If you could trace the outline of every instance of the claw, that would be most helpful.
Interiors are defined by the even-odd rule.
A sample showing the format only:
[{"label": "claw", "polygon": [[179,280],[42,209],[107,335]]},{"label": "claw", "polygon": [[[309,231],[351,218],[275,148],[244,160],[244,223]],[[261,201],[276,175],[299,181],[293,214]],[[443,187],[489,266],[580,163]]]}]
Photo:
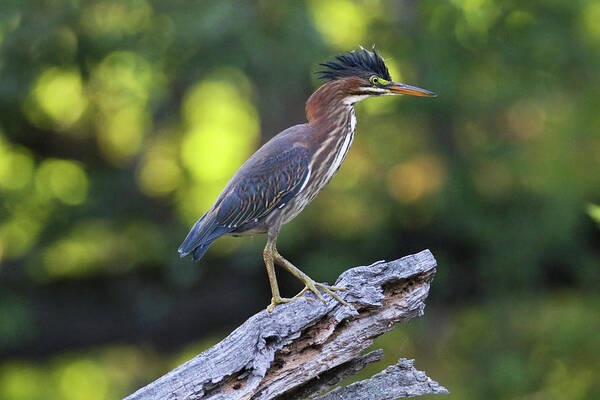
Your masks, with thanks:
[{"label": "claw", "polygon": [[[304,283],[305,286],[297,295],[290,299],[286,299],[280,298],[278,290],[274,290],[273,287],[277,289],[276,285],[272,282],[272,291],[274,295],[271,304],[267,307],[267,311],[271,312],[277,304],[296,300],[299,298],[304,296],[309,290],[326,305],[327,302],[321,291],[328,294],[345,306],[349,304],[333,292],[338,291],[347,290],[347,288],[330,286],[316,282],[300,270],[278,253],[273,244],[273,248],[270,251],[274,261],[278,264],[286,269],[293,275]],[[270,276],[270,280],[275,281],[274,272]],[[314,301],[314,299],[310,297],[304,297],[310,301]],[[268,267],[268,272],[270,271]]]},{"label": "claw", "polygon": [[305,288],[292,298],[285,298],[279,297],[277,298],[273,297],[271,301],[271,302],[267,308],[267,312],[271,313],[278,304],[288,303],[297,300],[301,298],[304,298],[309,301],[313,302],[315,300],[309,297],[303,297],[303,296],[309,289],[310,288],[306,287]]},{"label": "claw", "polygon": [[[306,287],[296,296],[300,296],[308,290],[312,292],[326,305],[326,301],[320,291],[321,290],[328,294],[345,306],[349,305],[336,294],[335,295],[334,291],[340,291],[347,290],[347,288],[330,286],[316,282],[311,280],[309,281],[305,281]],[[306,298],[312,300],[309,296]]]},{"label": "claw", "polygon": [[271,302],[267,308],[267,313],[271,313],[278,304],[287,303],[296,300],[296,297],[292,298],[283,298],[279,297],[277,298],[273,297],[271,301]]},{"label": "claw", "polygon": [[[293,299],[297,299],[301,297],[307,292],[308,288],[309,287],[304,287],[299,293],[293,297]],[[314,299],[307,297],[306,298],[307,300],[314,301]]]},{"label": "claw", "polygon": [[316,287],[317,283],[313,281],[307,281],[306,284],[306,288],[315,294],[323,303],[324,304],[326,304],[326,302],[325,298],[324,298]]},{"label": "claw", "polygon": [[298,294],[291,298],[273,297],[270,304],[267,308],[267,312],[271,313],[278,304],[287,303],[303,298],[314,303],[315,299],[310,297],[304,296],[309,290],[316,295],[317,298],[321,300],[323,304],[327,304],[325,299],[320,290],[328,294],[345,306],[348,306],[348,303],[339,297],[334,291],[344,291],[349,289],[347,288],[330,286],[312,281],[307,281],[305,286]]},{"label": "claw", "polygon": [[345,291],[349,289],[346,287],[342,287],[328,286],[329,290],[336,291]]},{"label": "claw", "polygon": [[315,285],[327,293],[339,302],[345,306],[348,306],[348,303],[341,299],[338,295],[333,292],[336,291],[340,291],[347,290],[347,288],[341,287],[335,287],[322,284],[318,283]]}]

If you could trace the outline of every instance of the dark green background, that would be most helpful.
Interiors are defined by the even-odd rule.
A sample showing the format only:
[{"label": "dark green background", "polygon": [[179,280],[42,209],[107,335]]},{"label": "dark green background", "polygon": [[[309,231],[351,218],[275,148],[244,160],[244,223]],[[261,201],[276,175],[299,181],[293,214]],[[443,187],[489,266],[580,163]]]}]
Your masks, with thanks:
[{"label": "dark green background", "polygon": [[[332,282],[344,268],[431,249],[440,263],[424,318],[399,327],[376,342],[386,350],[386,360],[362,373],[362,378],[405,356],[451,390],[453,399],[588,399],[600,397],[600,295],[600,227],[600,96],[600,1],[547,1],[443,0],[407,1],[186,1],[180,0],[30,1],[2,0],[0,14],[0,399],[102,400],[122,397],[201,351],[268,304],[270,295],[261,255],[265,237],[219,239],[200,263],[179,259],[176,250],[192,223],[206,210],[234,171],[260,144],[288,126],[304,121],[304,101],[319,84],[313,75],[318,63],[337,53],[374,44],[389,62],[392,78],[438,92],[439,98],[373,98],[357,105],[357,138],[338,176],[303,214],[282,229],[279,250],[315,279]],[[292,277],[279,274],[284,294],[293,295],[301,287]]]}]

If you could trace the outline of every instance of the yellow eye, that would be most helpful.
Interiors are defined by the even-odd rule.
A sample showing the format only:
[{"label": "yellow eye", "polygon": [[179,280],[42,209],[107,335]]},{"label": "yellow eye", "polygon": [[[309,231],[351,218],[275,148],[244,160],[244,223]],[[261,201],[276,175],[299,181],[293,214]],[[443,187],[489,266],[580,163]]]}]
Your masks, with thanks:
[{"label": "yellow eye", "polygon": [[389,81],[375,75],[374,75],[369,78],[370,83],[374,86],[382,85],[386,85],[389,84]]}]

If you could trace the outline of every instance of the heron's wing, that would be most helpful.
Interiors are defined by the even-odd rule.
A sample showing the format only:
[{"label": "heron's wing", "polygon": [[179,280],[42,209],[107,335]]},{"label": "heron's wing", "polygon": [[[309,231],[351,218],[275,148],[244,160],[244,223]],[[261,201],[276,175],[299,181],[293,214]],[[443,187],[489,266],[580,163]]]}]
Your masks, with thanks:
[{"label": "heron's wing", "polygon": [[264,158],[258,153],[242,168],[225,190],[216,205],[216,224],[221,227],[234,229],[252,221],[257,221],[271,212],[278,207],[281,208],[295,196],[303,186],[309,177],[310,150],[300,146],[294,146]]},{"label": "heron's wing", "polygon": [[196,222],[179,248],[181,257],[193,252],[194,259],[200,259],[212,242],[221,236],[233,232],[243,232],[238,229],[250,222],[259,222],[279,207],[281,208],[286,204],[299,192],[310,177],[309,165],[312,154],[311,145],[304,145],[303,141],[311,127],[306,124],[301,124],[289,128],[275,136],[250,157],[240,168],[226,186],[211,209]]}]

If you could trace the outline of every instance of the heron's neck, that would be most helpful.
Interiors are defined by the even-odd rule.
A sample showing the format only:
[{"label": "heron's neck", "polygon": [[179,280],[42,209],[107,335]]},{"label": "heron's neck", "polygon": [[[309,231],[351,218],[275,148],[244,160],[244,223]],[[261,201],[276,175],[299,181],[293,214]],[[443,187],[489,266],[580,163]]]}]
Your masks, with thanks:
[{"label": "heron's neck", "polygon": [[314,172],[311,179],[315,182],[315,187],[319,190],[331,180],[338,170],[344,160],[353,141],[356,124],[356,120],[353,105],[357,100],[348,96],[348,90],[338,86],[340,81],[334,81],[321,86],[308,100],[306,106],[306,112],[309,124],[313,128],[306,131],[310,133],[309,144],[313,146],[315,150],[309,169]]},{"label": "heron's neck", "polygon": [[[357,96],[348,96],[347,83],[342,80],[335,80],[327,83],[323,85],[312,94],[307,101],[305,110],[309,124],[315,126],[320,125],[323,129],[323,125],[327,128],[327,125],[335,124],[336,120],[341,117],[346,117],[348,114],[353,113],[353,104],[362,99]],[[324,129],[326,131],[330,130]]]}]

